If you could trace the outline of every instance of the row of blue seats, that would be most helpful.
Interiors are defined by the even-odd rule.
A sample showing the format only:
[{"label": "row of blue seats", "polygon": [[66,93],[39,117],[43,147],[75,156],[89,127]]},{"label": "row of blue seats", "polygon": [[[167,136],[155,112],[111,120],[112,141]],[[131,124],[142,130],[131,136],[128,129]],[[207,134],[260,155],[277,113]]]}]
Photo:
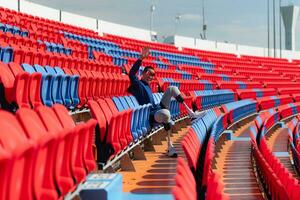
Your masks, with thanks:
[{"label": "row of blue seats", "polygon": [[180,83],[173,80],[173,78],[163,78],[161,79],[165,82],[169,82],[171,84],[168,86],[175,86],[179,88],[180,90]]},{"label": "row of blue seats", "polygon": [[32,66],[24,62],[21,66],[27,72],[31,74],[37,72],[42,74],[41,93],[41,99],[44,105],[51,106],[56,103],[62,104],[71,109],[75,107],[79,104],[78,89],[79,80],[79,76],[74,75],[74,76],[67,75],[60,67],[54,67],[47,66],[43,67],[36,64]]},{"label": "row of blue seats", "polygon": [[263,91],[260,90],[262,89],[258,89],[254,88],[256,89],[251,89],[256,92],[256,96],[257,98],[265,96],[263,94]]},{"label": "row of blue seats", "polygon": [[166,64],[158,60],[155,60],[154,63],[156,63],[158,68],[168,70],[169,68],[170,67]]},{"label": "row of blue seats", "polygon": [[181,65],[181,64],[185,65],[196,66],[208,68],[214,68],[214,65],[210,63],[199,61],[189,61],[179,60],[169,59],[169,62],[173,64],[174,65]]},{"label": "row of blue seats", "polygon": [[140,55],[140,53],[128,50],[116,49],[116,48],[114,49],[112,48],[108,50],[107,54],[109,55],[123,57],[130,57],[138,59]]},{"label": "row of blue seats", "polygon": [[228,75],[223,74],[219,74],[219,75],[222,79],[222,81],[230,81],[230,77],[228,77]]},{"label": "row of blue seats", "polygon": [[225,112],[227,112],[228,110],[228,112],[235,109],[245,105],[246,105],[253,103],[257,103],[255,101],[250,99],[246,99],[246,100],[237,101],[225,104],[222,106],[226,109]]},{"label": "row of blue seats", "polygon": [[[230,90],[205,90],[201,91],[194,91],[194,94],[195,96],[200,98],[199,101],[201,102],[196,102],[196,106],[198,103],[202,105],[198,106],[202,109],[206,109],[212,107],[217,106],[231,102],[234,102],[235,100],[234,92],[233,92]],[[198,98],[196,98],[196,101],[198,101]]]},{"label": "row of blue seats", "polygon": [[150,52],[152,56],[157,57],[161,56],[167,58],[167,59],[178,60],[187,61],[196,62],[200,61],[198,57],[194,56],[187,55],[183,55],[174,53],[164,52],[156,50],[151,50]]},{"label": "row of blue seats", "polygon": [[152,56],[157,57],[162,56],[168,59],[169,62],[174,65],[184,64],[187,65],[198,66],[210,69],[213,68],[214,68],[214,64],[208,62],[204,62],[199,59],[198,57],[194,56],[184,55],[172,53],[158,51],[156,50],[152,50],[150,51]]},{"label": "row of blue seats", "polygon": [[13,61],[13,50],[10,46],[6,46],[4,47],[0,47],[0,60],[5,63],[8,63]]},{"label": "row of blue seats", "polygon": [[203,144],[205,139],[212,129],[213,126],[218,116],[217,115],[214,109],[209,109],[204,116],[193,121],[191,128],[193,129],[197,136],[201,145]]},{"label": "row of blue seats", "polygon": [[212,138],[214,138],[214,140],[216,143],[223,132],[224,132],[228,125],[228,115],[226,114],[221,114],[223,115],[219,116],[213,125],[211,133]]},{"label": "row of blue seats", "polygon": [[213,82],[206,80],[199,80],[199,84],[200,83],[204,84],[204,90],[213,90],[214,89],[214,85]]},{"label": "row of blue seats", "polygon": [[242,118],[250,115],[256,112],[257,112],[257,102],[252,100],[241,100],[243,101],[238,101],[230,103],[224,105],[222,106],[226,108],[226,111],[224,112],[228,112],[232,111],[232,113],[229,117],[229,121],[232,123]]},{"label": "row of blue seats", "polygon": [[239,89],[246,89],[247,87],[245,83],[241,81],[237,81],[235,82],[239,85]]},{"label": "row of blue seats", "polygon": [[23,37],[28,37],[29,35],[28,31],[24,30],[22,30],[18,27],[9,25],[7,24],[0,23],[0,30],[2,30],[4,32],[10,32],[10,33],[19,35]]},{"label": "row of blue seats", "polygon": [[205,73],[210,74],[214,74],[215,73],[213,67],[214,69],[214,65],[213,64],[211,68],[211,65],[210,65],[203,64],[199,67],[205,71]]},{"label": "row of blue seats", "polygon": [[61,53],[68,55],[71,55],[72,54],[72,50],[68,48],[65,48],[62,44],[58,44],[50,42],[44,42],[48,51],[52,52]]},{"label": "row of blue seats", "polygon": [[177,72],[181,74],[182,74],[182,79],[186,79],[191,80],[192,78],[192,74],[186,71],[178,70],[174,70]]},{"label": "row of blue seats", "polygon": [[124,97],[114,97],[112,98],[118,110],[118,111],[129,110],[127,109],[132,109],[133,111],[130,128],[131,126],[131,131],[134,141],[136,141],[141,138],[148,134],[150,130],[149,118],[150,112],[151,104],[143,105],[141,106],[133,96],[126,96]]},{"label": "row of blue seats", "polygon": [[85,44],[90,45],[94,45],[105,46],[115,48],[119,48],[119,46],[112,42],[107,41],[98,39],[96,39],[89,37],[79,35],[70,33],[68,32],[62,32],[66,38],[72,39],[73,40],[77,40]]},{"label": "row of blue seats", "polygon": [[95,59],[94,54],[93,56],[93,51],[98,51],[106,54],[113,57],[113,61],[114,65],[121,66],[127,64],[127,59],[122,57],[129,57],[136,58],[136,60],[139,56],[139,54],[135,52],[123,50],[118,49],[114,48],[100,46],[94,47],[96,46],[89,45],[88,47],[89,59]]},{"label": "row of blue seats", "polygon": [[98,46],[94,45],[89,45],[88,48],[89,58],[91,59],[95,59],[93,53],[93,51],[96,51],[106,53],[107,51],[107,47]]},{"label": "row of blue seats", "polygon": [[281,101],[278,96],[270,96],[271,99],[275,101],[274,102],[275,107],[280,106],[281,105]]},{"label": "row of blue seats", "polygon": [[123,66],[127,64],[128,60],[125,58],[117,56],[113,56],[113,61],[114,65],[119,66]]}]

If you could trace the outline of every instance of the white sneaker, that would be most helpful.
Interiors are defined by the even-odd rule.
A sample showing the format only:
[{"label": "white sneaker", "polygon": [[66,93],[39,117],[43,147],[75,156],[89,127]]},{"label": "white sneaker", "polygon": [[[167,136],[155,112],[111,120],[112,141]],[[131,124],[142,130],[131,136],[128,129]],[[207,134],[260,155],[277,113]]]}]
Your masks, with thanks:
[{"label": "white sneaker", "polygon": [[190,108],[186,107],[188,112],[188,115],[191,117],[189,118],[193,118],[193,117],[195,114]]},{"label": "white sneaker", "polygon": [[167,153],[168,156],[173,158],[177,158],[177,153],[176,149],[172,146],[169,146]]},{"label": "white sneaker", "polygon": [[188,112],[190,118],[193,119],[202,118],[206,113],[206,111],[196,111],[194,112],[190,110],[190,112]]}]

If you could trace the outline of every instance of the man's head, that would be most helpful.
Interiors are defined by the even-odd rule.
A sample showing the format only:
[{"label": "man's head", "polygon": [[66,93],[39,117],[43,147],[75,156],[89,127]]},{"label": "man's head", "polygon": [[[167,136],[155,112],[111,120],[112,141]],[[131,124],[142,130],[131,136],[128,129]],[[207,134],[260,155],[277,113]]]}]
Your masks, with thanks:
[{"label": "man's head", "polygon": [[147,83],[150,84],[151,82],[155,77],[155,72],[154,68],[150,66],[146,66],[143,71],[142,73],[141,80],[142,80]]}]

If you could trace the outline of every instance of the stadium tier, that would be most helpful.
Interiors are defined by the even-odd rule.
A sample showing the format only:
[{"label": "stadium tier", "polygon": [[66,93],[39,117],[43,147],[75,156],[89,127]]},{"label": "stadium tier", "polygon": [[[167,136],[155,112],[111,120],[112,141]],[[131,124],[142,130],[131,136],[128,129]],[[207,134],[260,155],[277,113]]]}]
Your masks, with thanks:
[{"label": "stadium tier", "polygon": [[[15,11],[0,7],[0,107],[0,200],[35,199],[125,199],[173,199],[180,200],[217,199],[300,199],[300,185],[299,181],[300,163],[300,90],[299,86],[300,74],[300,60],[292,60],[251,56],[200,50],[188,48],[179,49],[173,45],[145,41],[109,34],[99,35],[94,31]],[[177,87],[186,105],[195,111],[205,111],[203,116],[191,120],[187,108],[176,98],[172,98],[168,109],[174,123],[171,128],[175,148],[178,152],[179,158],[170,158],[165,154],[167,131],[163,123],[151,123],[152,104],[139,105],[139,100],[127,90],[132,81],[128,75],[132,66],[139,57],[144,47],[150,47],[150,55],[143,60],[142,65],[137,74],[141,77],[146,66],[151,66],[156,75],[150,85],[153,95],[154,104],[162,106],[161,102],[166,91],[171,87]]]}]

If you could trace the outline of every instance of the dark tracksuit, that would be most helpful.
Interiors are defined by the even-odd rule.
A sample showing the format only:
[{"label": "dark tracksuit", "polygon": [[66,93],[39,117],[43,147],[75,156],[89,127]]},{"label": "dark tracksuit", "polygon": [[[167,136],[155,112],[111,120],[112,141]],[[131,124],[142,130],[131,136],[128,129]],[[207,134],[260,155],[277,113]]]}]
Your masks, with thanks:
[{"label": "dark tracksuit", "polygon": [[150,113],[150,123],[152,124],[154,121],[154,116],[155,112],[161,109],[160,105],[156,105],[154,101],[153,94],[151,89],[148,83],[144,82],[143,80],[139,80],[136,74],[138,71],[141,65],[142,61],[141,59],[138,59],[134,64],[131,69],[129,73],[130,82],[131,84],[129,88],[128,87],[128,92],[132,94],[137,100],[140,105],[149,104],[149,103],[152,104],[151,110]]}]

